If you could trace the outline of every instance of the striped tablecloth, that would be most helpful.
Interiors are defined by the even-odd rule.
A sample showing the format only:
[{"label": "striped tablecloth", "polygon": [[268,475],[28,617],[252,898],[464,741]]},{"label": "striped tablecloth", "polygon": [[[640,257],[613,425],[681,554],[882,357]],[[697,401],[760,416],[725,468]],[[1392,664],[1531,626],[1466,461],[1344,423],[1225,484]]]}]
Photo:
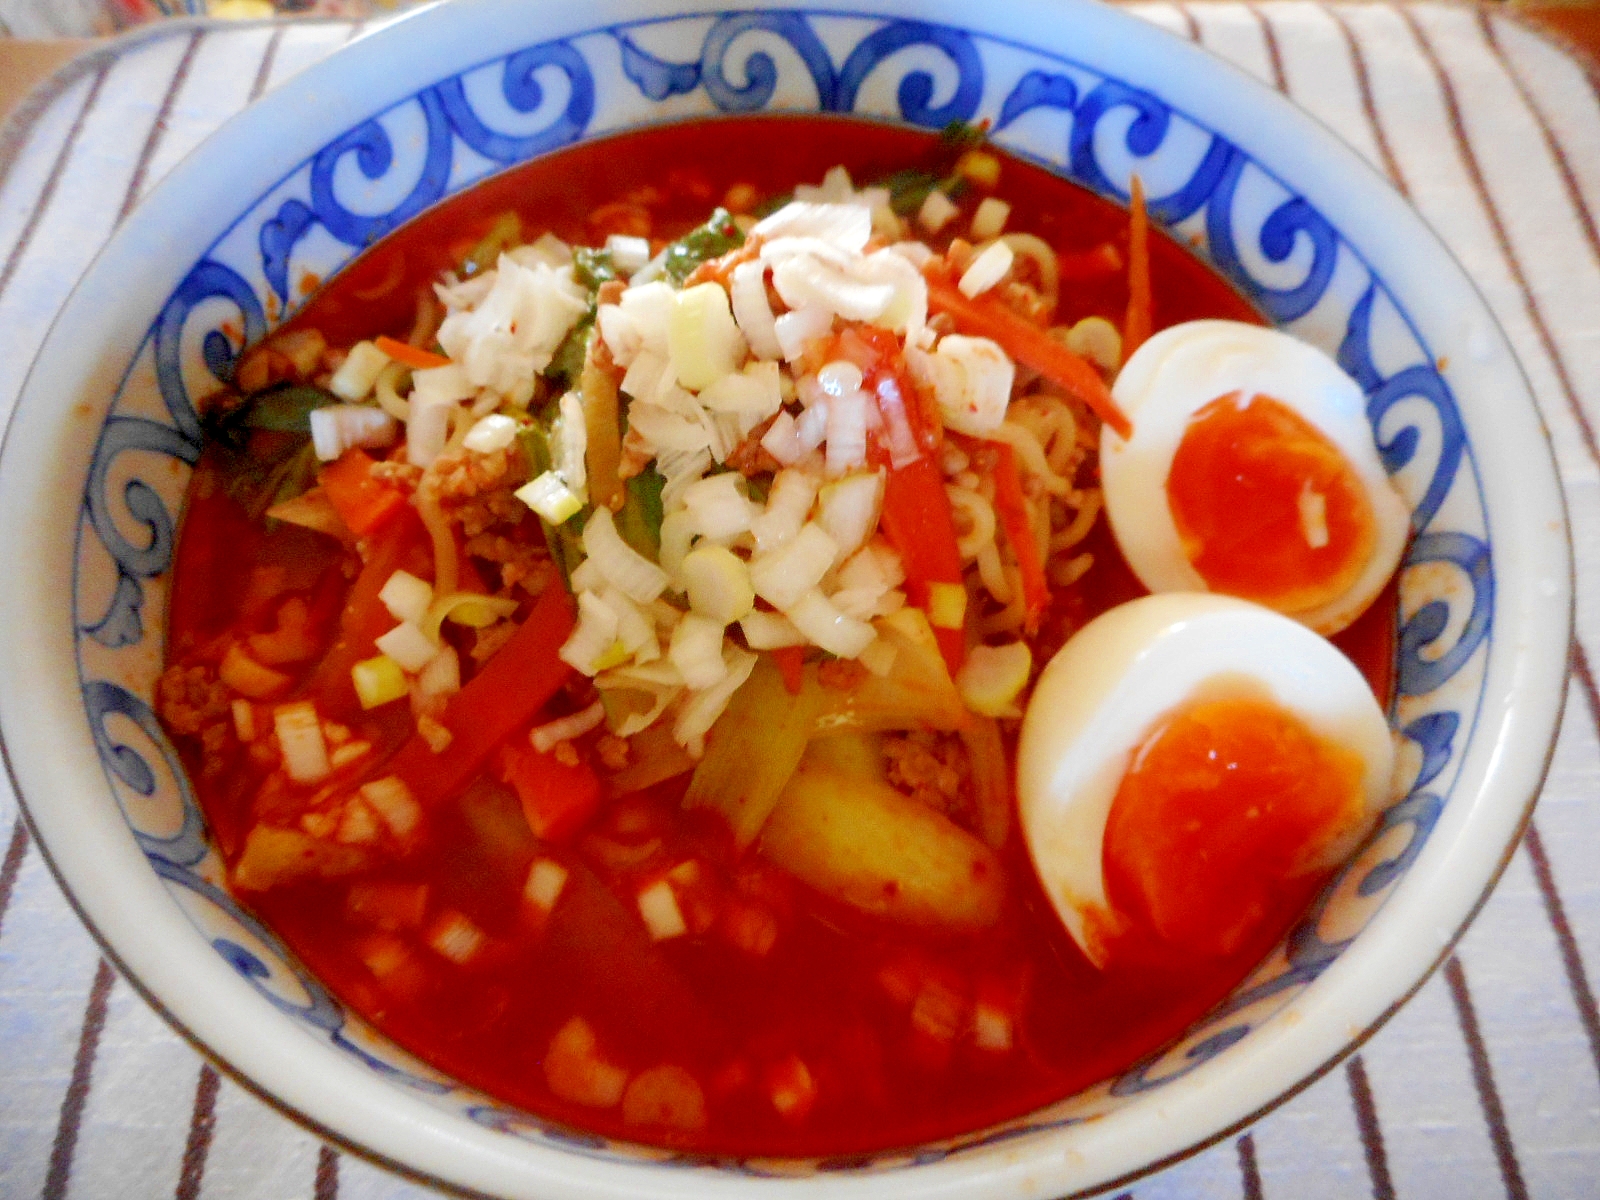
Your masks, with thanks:
[{"label": "striped tablecloth", "polygon": [[[1578,636],[1564,729],[1542,802],[1499,887],[1442,971],[1356,1056],[1243,1134],[1118,1194],[1154,1198],[1600,1197],[1600,736],[1600,697],[1585,649],[1600,644],[1600,240],[1600,94],[1573,59],[1502,13],[1460,4],[1213,3],[1133,5],[1137,14],[1212,49],[1293,97],[1367,156],[1406,194],[1470,271],[1520,354],[1555,443],[1578,547]],[[70,912],[1,783],[0,790],[0,1197],[424,1197],[435,1193],[325,1146],[207,1066],[112,972]],[[362,30],[345,21],[220,26],[180,21],[152,28],[72,63],[0,132],[0,417],[9,414],[31,358],[68,291],[102,241],[161,174],[226,117]]]}]

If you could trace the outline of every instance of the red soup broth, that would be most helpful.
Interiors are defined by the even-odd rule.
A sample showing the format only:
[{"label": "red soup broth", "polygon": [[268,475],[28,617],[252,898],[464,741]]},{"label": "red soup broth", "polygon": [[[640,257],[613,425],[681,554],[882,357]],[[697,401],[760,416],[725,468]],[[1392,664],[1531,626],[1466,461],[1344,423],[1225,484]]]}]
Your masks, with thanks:
[{"label": "red soup broth", "polygon": [[[1001,853],[1008,888],[999,925],[976,936],[934,936],[871,919],[810,891],[750,851],[738,855],[720,818],[680,808],[687,775],[601,806],[579,839],[552,849],[533,835],[514,796],[492,770],[429,815],[426,852],[346,878],[291,883],[245,897],[254,910],[343,1002],[401,1045],[452,1076],[533,1113],[594,1133],[717,1154],[846,1155],[947,1137],[1025,1113],[1105,1078],[1160,1048],[1221,1000],[1276,943],[1327,877],[1307,878],[1280,889],[1272,916],[1225,959],[1091,966],[1064,931],[1037,881],[1015,824]],[[929,155],[928,135],[839,118],[739,118],[651,130],[578,146],[500,175],[415,220],[336,277],[292,323],[322,330],[334,346],[411,327],[418,290],[460,261],[506,211],[519,212],[527,239],[547,229],[573,244],[596,244],[646,211],[656,239],[693,227],[737,185],[768,198],[844,163],[858,183],[884,177]],[[250,519],[230,496],[222,457],[208,450],[198,467],[182,530],[169,621],[173,659],[271,625],[263,596],[301,595],[324,652],[298,675],[290,697],[311,693],[383,757],[411,732],[404,703],[361,713],[328,687],[383,631],[340,624],[352,590],[403,565],[426,577],[431,565],[421,528],[391,539],[383,572],[365,571],[334,538]],[[545,1060],[556,1033],[579,1015],[610,1059],[635,1072],[663,1063],[687,1070],[701,1087],[706,1117],[689,1128],[562,1100],[548,1087]],[[1026,163],[1006,159],[999,193],[1013,205],[1009,228],[1039,233],[1070,263],[1128,243],[1125,212]],[[211,829],[231,865],[264,805],[265,767],[237,744],[175,729]],[[1249,305],[1180,245],[1151,237],[1154,328],[1202,316],[1259,321]],[[1057,592],[1035,649],[1041,658],[1097,612],[1141,593],[1101,522],[1087,544],[1097,563],[1080,584]],[[691,860],[700,865],[681,893],[689,935],[652,942],[633,904],[639,869]],[[1340,640],[1386,703],[1393,684],[1393,592]],[[1120,325],[1127,302],[1125,271],[1088,270],[1063,280],[1058,322],[1099,314]],[[559,904],[547,921],[528,921],[520,900],[531,863],[548,856],[570,872]],[[430,947],[444,913],[462,914],[485,936],[487,949],[462,966]],[[983,1014],[1001,1014],[1005,1046],[974,1034]]]}]

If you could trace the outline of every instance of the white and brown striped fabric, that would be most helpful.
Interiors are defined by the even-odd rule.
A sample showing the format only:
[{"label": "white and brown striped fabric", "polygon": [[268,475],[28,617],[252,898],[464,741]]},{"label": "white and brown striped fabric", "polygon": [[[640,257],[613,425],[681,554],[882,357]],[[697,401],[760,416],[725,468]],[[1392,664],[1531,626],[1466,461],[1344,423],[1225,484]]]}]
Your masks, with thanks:
[{"label": "white and brown striped fabric", "polygon": [[[1141,16],[1204,45],[1291,96],[1362,152],[1408,196],[1472,274],[1520,354],[1554,441],[1573,523],[1579,579],[1578,634],[1566,720],[1544,797],[1498,889],[1446,966],[1361,1052],[1245,1133],[1116,1195],[1142,1199],[1600,1197],[1600,699],[1588,652],[1600,653],[1600,441],[1600,92],[1570,56],[1500,12],[1463,5],[1216,1],[1131,6]],[[105,964],[59,893],[2,784],[0,788],[0,1197],[420,1198],[434,1193],[323,1145],[205,1065]],[[102,241],[159,176],[223,119],[360,31],[342,21],[220,26],[182,22],[154,28],[74,63],[0,132],[0,419],[9,414],[31,357],[67,293]]]}]

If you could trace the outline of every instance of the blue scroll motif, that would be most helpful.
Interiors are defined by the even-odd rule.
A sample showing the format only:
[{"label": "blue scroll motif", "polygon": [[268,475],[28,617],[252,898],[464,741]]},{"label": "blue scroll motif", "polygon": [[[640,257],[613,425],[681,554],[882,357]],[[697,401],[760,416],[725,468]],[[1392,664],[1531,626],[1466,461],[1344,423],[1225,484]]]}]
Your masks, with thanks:
[{"label": "blue scroll motif", "polygon": [[368,120],[329,144],[313,159],[310,184],[311,207],[317,218],[333,237],[350,246],[366,246],[446,195],[452,159],[452,132],[439,89],[428,89],[415,97],[423,112],[427,130],[427,145],[418,178],[407,196],[387,213],[368,215],[346,209],[335,194],[334,178],[340,162],[351,155],[364,178],[380,180],[394,165],[395,155],[390,135],[376,119]]},{"label": "blue scroll motif", "polygon": [[569,93],[561,112],[544,129],[528,134],[509,135],[490,128],[470,105],[460,76],[453,77],[411,98],[422,110],[428,135],[417,181],[399,204],[384,214],[361,214],[348,209],[335,195],[334,178],[340,162],[350,154],[366,179],[378,180],[395,165],[395,149],[388,134],[376,119],[362,123],[323,149],[311,163],[310,206],[298,199],[285,200],[275,216],[263,224],[258,238],[264,272],[269,284],[284,303],[290,299],[289,262],[294,247],[318,223],[343,244],[362,249],[448,194],[456,135],[485,158],[509,165],[573,142],[585,132],[595,112],[595,76],[585,58],[566,42],[550,42],[518,51],[504,60],[500,91],[510,109],[520,113],[536,113],[545,99],[538,72],[551,66],[567,77]]},{"label": "blue scroll motif", "polygon": [[[1126,198],[1129,193],[1105,174],[1096,156],[1095,139],[1098,123],[1111,111],[1128,106],[1135,111],[1124,139],[1129,154],[1141,158],[1155,153],[1166,139],[1172,122],[1172,109],[1155,95],[1111,79],[1096,85],[1080,103],[1074,103],[1075,86],[1069,78],[1035,72],[1023,77],[1002,106],[1002,126],[1034,108],[1045,106],[1073,109],[1074,119],[1068,139],[1068,158],[1070,174],[1085,186],[1109,195]],[[1226,182],[1236,179],[1244,160],[1236,147],[1214,133],[1206,152],[1188,180],[1170,194],[1146,197],[1147,210],[1152,220],[1165,225],[1175,225],[1206,205]],[[1224,205],[1231,205],[1231,184]]]},{"label": "blue scroll motif", "polygon": [[290,257],[294,247],[316,222],[315,214],[300,199],[290,199],[283,204],[275,217],[263,223],[258,238],[264,276],[282,302],[288,303],[291,293],[291,286],[289,278]]},{"label": "blue scroll motif", "polygon": [[1419,745],[1423,752],[1423,759],[1416,778],[1412,785],[1413,791],[1426,786],[1439,776],[1452,758],[1454,738],[1460,727],[1461,719],[1458,713],[1447,711],[1426,714],[1412,721],[1400,731],[1403,735]]},{"label": "blue scroll motif", "polygon": [[335,1047],[354,1056],[372,1070],[411,1089],[431,1095],[445,1095],[456,1089],[454,1085],[435,1078],[417,1074],[405,1067],[377,1056],[346,1036],[344,1028],[331,1029],[330,1040]]},{"label": "blue scroll motif", "polygon": [[1104,174],[1097,157],[1094,138],[1098,124],[1105,115],[1115,109],[1129,107],[1136,111],[1124,137],[1129,154],[1142,158],[1154,153],[1166,138],[1172,115],[1170,107],[1149,93],[1114,80],[1106,80],[1095,87],[1078,105],[1069,136],[1068,155],[1071,174],[1087,188],[1110,195],[1124,195],[1124,191]]},{"label": "blue scroll motif", "polygon": [[531,1125],[543,1136],[557,1141],[569,1148],[599,1153],[605,1152],[609,1145],[606,1139],[598,1135],[563,1128],[543,1120],[532,1114],[515,1111],[495,1105],[476,1104],[468,1107],[464,1114],[475,1123],[496,1132],[518,1134]]},{"label": "blue scroll motif", "polygon": [[[153,332],[155,364],[160,391],[179,432],[197,448],[203,437],[193,398],[189,396],[184,380],[182,358],[182,337],[191,312],[203,303],[220,297],[236,307],[243,321],[243,344],[251,344],[266,334],[266,320],[261,303],[250,284],[233,269],[207,258],[196,265],[168,300],[157,319]],[[209,372],[221,383],[230,380],[236,351],[228,338],[215,328],[207,333],[202,344],[202,358]]]},{"label": "blue scroll motif", "polygon": [[199,446],[169,427],[140,417],[112,417],[105,425],[90,468],[87,492],[90,519],[96,535],[125,574],[146,579],[163,573],[170,565],[174,542],[174,522],[157,492],[143,479],[133,478],[124,486],[123,497],[129,513],[150,532],[149,541],[141,547],[126,540],[110,512],[110,474],[114,460],[125,451],[140,450],[164,454],[192,465],[198,458]]},{"label": "blue scroll motif", "polygon": [[101,620],[82,626],[82,630],[102,645],[112,649],[135,644],[142,640],[144,632],[142,619],[143,589],[139,581],[124,573],[120,573],[112,598]]},{"label": "blue scroll motif", "polygon": [[[253,951],[225,937],[212,939],[213,946],[229,964],[277,1008],[288,1015],[305,1021],[326,1033],[334,1033],[344,1023],[344,1014],[339,1004],[326,989],[301,971],[291,969],[287,961],[274,956],[277,970],[292,974],[307,998],[303,1004],[289,1000],[269,984],[275,971]],[[149,859],[159,876],[199,896],[264,945],[277,947],[277,938],[227,892],[189,870],[157,856]]]},{"label": "blue scroll motif", "polygon": [[701,81],[700,63],[670,63],[650,55],[619,30],[612,30],[612,35],[619,44],[624,72],[647,98],[659,103],[674,95],[687,94],[699,86]]},{"label": "blue scroll motif", "polygon": [[1423,696],[1437,689],[1468,661],[1488,634],[1492,620],[1495,587],[1489,546],[1479,539],[1460,532],[1425,533],[1416,539],[1407,558],[1407,566],[1428,562],[1447,562],[1455,565],[1466,576],[1471,588],[1471,609],[1455,644],[1436,656],[1426,658],[1422,652],[1436,642],[1449,624],[1450,608],[1445,600],[1434,600],[1420,607],[1400,630],[1398,690],[1400,695]]},{"label": "blue scroll motif", "polygon": [[1377,295],[1377,283],[1371,284],[1353,308],[1336,359],[1368,395],[1368,418],[1379,440],[1379,451],[1386,470],[1393,474],[1411,463],[1421,442],[1417,427],[1408,425],[1385,437],[1382,422],[1391,408],[1407,399],[1420,398],[1434,410],[1440,441],[1439,458],[1427,487],[1412,514],[1413,529],[1426,529],[1452,487],[1467,447],[1467,438],[1452,392],[1438,370],[1430,364],[1413,365],[1386,379],[1376,370],[1371,351],[1371,318]]},{"label": "blue scroll motif", "polygon": [[1119,1097],[1134,1095],[1162,1086],[1189,1073],[1213,1059],[1248,1035],[1252,1028],[1250,1024],[1239,1024],[1203,1039],[1183,1052],[1181,1064],[1159,1074],[1154,1073],[1167,1055],[1159,1055],[1143,1062],[1121,1076],[1111,1085],[1110,1094]]},{"label": "blue scroll motif", "polygon": [[1078,102],[1078,88],[1070,77],[1037,70],[1026,72],[1004,100],[995,124],[996,132],[1002,131],[1029,112],[1042,107],[1074,112]]},{"label": "blue scroll motif", "polygon": [[1207,246],[1217,268],[1239,286],[1270,320],[1280,325],[1297,319],[1315,307],[1333,277],[1340,239],[1331,224],[1302,197],[1291,197],[1271,213],[1259,232],[1259,250],[1269,262],[1280,263],[1288,260],[1302,234],[1310,239],[1313,259],[1304,280],[1290,289],[1276,289],[1262,284],[1246,270],[1239,254],[1232,226],[1236,188],[1247,161],[1237,153],[1229,159],[1216,184],[1207,209]]},{"label": "blue scroll motif", "polygon": [[[647,97],[658,101],[703,85],[707,95],[721,111],[740,113],[762,110],[773,100],[781,73],[771,54],[757,48],[739,63],[734,56],[734,42],[748,33],[769,33],[784,40],[803,63],[817,92],[819,112],[853,112],[863,83],[883,61],[911,46],[932,46],[948,56],[958,73],[951,97],[941,105],[932,104],[936,81],[927,70],[912,70],[901,79],[896,95],[902,119],[926,127],[941,127],[953,121],[972,119],[982,98],[984,73],[982,60],[970,35],[959,30],[916,21],[890,21],[859,41],[839,70],[809,22],[801,14],[786,12],[728,14],[715,22],[704,39],[699,63],[669,63],[648,54],[618,30],[611,30],[621,49],[624,72]],[[729,79],[729,67],[737,63],[746,82],[736,85]]]},{"label": "blue scroll motif", "polygon": [[136,450],[158,453],[192,464],[198,458],[199,444],[166,425],[143,418],[114,416],[105,423],[95,450],[86,487],[86,501],[91,528],[116,565],[119,577],[109,606],[102,618],[84,627],[98,642],[111,648],[137,643],[143,636],[141,613],[144,592],[140,581],[160,575],[170,567],[175,540],[173,518],[155,489],[141,477],[129,478],[121,493],[128,514],[150,533],[145,545],[134,544],[125,537],[113,514],[110,475],[114,460],[125,451]]},{"label": "blue scroll motif", "polygon": [[105,725],[114,714],[132,722],[163,755],[170,778],[176,781],[183,818],[178,832],[170,837],[157,837],[133,827],[135,837],[146,856],[176,866],[190,866],[204,858],[208,849],[203,819],[176,754],[172,752],[154,712],[144,700],[116,684],[95,679],[84,684],[83,695],[97,752],[107,770],[137,794],[148,798],[156,793],[158,780],[146,759],[133,747],[115,741]]},{"label": "blue scroll motif", "polygon": [[728,79],[725,69],[733,41],[747,33],[757,31],[774,33],[790,44],[807,68],[817,89],[821,111],[837,111],[838,79],[827,51],[807,21],[796,13],[783,12],[729,14],[715,22],[703,44],[699,70],[707,93],[719,109],[728,112],[752,112],[767,106],[776,89],[779,71],[771,56],[764,51],[755,51],[742,64],[747,83],[736,87]]},{"label": "blue scroll motif", "polygon": [[930,107],[935,83],[928,71],[909,72],[901,81],[897,93],[901,116],[908,122],[925,127],[941,128],[953,121],[969,121],[975,114],[983,92],[984,67],[970,36],[963,32],[916,21],[897,21],[884,26],[860,42],[850,54],[839,74],[836,100],[838,111],[853,111],[860,86],[877,65],[900,50],[917,45],[930,45],[944,52],[954,64],[959,75],[952,97],[940,107]]},{"label": "blue scroll motif", "polygon": [[[487,158],[508,165],[573,142],[587,128],[595,109],[594,79],[586,60],[568,44],[549,43],[515,53],[505,61],[501,85],[503,97],[515,112],[535,113],[544,102],[544,90],[537,77],[540,68],[555,67],[565,74],[569,87],[568,101],[557,118],[538,133],[515,136],[492,131],[469,105],[460,76],[449,79],[435,89],[450,124],[468,145]],[[444,170],[448,176],[448,145]]]},{"label": "blue scroll motif", "polygon": [[[1403,825],[1410,826],[1410,835],[1398,854],[1373,866],[1358,886],[1358,894],[1364,898],[1378,894],[1402,876],[1420,853],[1443,810],[1443,798],[1431,793],[1416,791],[1384,814],[1379,829],[1380,836],[1393,828]],[[1452,717],[1456,714],[1440,714]]]}]

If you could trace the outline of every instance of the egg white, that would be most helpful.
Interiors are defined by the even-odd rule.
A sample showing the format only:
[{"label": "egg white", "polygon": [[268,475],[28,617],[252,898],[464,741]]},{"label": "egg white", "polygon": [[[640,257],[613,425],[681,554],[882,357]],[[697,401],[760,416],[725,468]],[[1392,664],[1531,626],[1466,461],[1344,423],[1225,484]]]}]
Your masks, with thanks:
[{"label": "egg white", "polygon": [[1100,464],[1107,517],[1121,552],[1140,581],[1153,592],[1211,590],[1186,555],[1165,494],[1173,457],[1195,413],[1218,398],[1238,391],[1247,399],[1261,393],[1287,405],[1330,440],[1346,458],[1371,503],[1376,532],[1373,555],[1347,591],[1311,609],[1288,613],[1320,633],[1331,634],[1347,626],[1371,604],[1397,568],[1409,534],[1409,514],[1378,456],[1360,387],[1324,352],[1283,332],[1232,321],[1202,320],[1175,325],[1151,337],[1129,359],[1114,382],[1112,396],[1134,427],[1126,441],[1106,425],[1101,435]]},{"label": "egg white", "polygon": [[1017,754],[1016,779],[1021,827],[1038,875],[1067,930],[1093,963],[1104,966],[1108,951],[1104,936],[1123,925],[1107,899],[1102,848],[1112,803],[1134,754],[1162,717],[1200,695],[1235,688],[1270,697],[1320,735],[1356,753],[1361,758],[1365,819],[1313,864],[1326,867],[1347,855],[1388,801],[1394,762],[1393,736],[1366,679],[1338,649],[1297,622],[1250,602],[1206,593],[1169,593],[1141,598],[1106,612],[1079,631],[1049,662],[1035,686],[1023,720]]}]

